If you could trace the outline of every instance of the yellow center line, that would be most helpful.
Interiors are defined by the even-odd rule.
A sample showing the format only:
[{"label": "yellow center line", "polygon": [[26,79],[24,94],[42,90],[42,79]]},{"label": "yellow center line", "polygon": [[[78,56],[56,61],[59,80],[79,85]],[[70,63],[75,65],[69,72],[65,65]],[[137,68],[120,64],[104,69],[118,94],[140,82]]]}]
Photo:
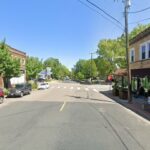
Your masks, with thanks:
[{"label": "yellow center line", "polygon": [[62,112],[66,104],[66,102],[65,100],[59,111],[60,112]]}]

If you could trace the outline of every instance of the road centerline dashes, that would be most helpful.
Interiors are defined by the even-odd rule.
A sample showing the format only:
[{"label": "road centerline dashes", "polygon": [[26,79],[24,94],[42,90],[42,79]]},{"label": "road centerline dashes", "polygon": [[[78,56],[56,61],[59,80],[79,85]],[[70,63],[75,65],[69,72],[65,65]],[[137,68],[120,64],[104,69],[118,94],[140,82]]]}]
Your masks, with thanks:
[{"label": "road centerline dashes", "polygon": [[66,102],[65,100],[59,111],[60,112],[62,112],[66,104]]}]

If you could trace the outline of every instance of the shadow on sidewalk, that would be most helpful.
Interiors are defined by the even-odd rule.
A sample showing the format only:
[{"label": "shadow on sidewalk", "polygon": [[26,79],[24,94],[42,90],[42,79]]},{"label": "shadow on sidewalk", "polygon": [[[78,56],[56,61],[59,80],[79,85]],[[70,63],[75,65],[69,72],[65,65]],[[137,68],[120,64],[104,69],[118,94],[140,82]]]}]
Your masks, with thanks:
[{"label": "shadow on sidewalk", "polygon": [[150,112],[146,111],[145,112],[142,108],[142,106],[145,102],[145,100],[133,98],[132,103],[128,103],[128,100],[124,100],[119,98],[120,97],[114,96],[112,95],[112,91],[100,91],[100,93],[112,99],[116,102],[125,107],[128,109],[129,109],[137,114],[141,116],[149,121],[150,121]]}]

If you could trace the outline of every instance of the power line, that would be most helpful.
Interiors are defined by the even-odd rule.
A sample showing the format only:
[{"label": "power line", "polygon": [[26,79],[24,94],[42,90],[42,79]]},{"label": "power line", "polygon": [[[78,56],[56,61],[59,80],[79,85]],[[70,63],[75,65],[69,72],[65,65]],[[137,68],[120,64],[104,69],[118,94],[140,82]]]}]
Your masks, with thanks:
[{"label": "power line", "polygon": [[121,22],[112,16],[104,10],[94,3],[88,0],[86,0],[86,1],[101,11],[110,18],[114,20],[116,22],[122,26],[123,26]]},{"label": "power line", "polygon": [[128,13],[132,14],[139,13],[150,9],[150,7],[148,7],[137,11],[131,12]]},{"label": "power line", "polygon": [[137,24],[144,21],[150,20],[150,18],[145,18],[147,19],[143,19],[135,22],[128,23],[131,24]]},{"label": "power line", "polygon": [[124,29],[119,25],[115,23],[114,22],[103,15],[98,11],[88,5],[82,1],[80,0],[78,0],[79,2],[91,10],[102,16],[103,18],[115,25],[120,29],[124,31]]}]

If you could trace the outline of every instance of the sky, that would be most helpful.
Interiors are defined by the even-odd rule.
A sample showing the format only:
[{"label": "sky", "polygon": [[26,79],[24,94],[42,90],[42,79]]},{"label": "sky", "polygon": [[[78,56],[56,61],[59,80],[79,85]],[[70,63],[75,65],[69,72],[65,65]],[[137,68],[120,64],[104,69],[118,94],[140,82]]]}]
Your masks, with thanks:
[{"label": "sky", "polygon": [[[119,37],[123,32],[123,30],[119,28],[117,22],[113,23],[109,20],[105,18],[107,17],[99,10],[99,14],[91,9],[98,11],[84,0],[80,0],[90,7],[87,7],[81,3],[77,0],[12,0],[0,0],[1,7],[0,20],[1,18],[0,31],[0,40],[6,39],[6,43],[11,46],[19,50],[26,52],[30,56],[38,57],[44,60],[50,57],[58,58],[62,64],[66,65],[70,70],[79,59],[90,59],[90,52],[96,51],[98,43],[101,39],[115,38]],[[122,23],[122,26],[124,26],[124,18],[123,16],[124,6],[121,0],[114,2],[114,0],[89,0],[95,3],[104,10]],[[150,8],[149,10],[136,14],[129,14],[129,28],[130,32],[138,23],[130,24],[146,18],[150,18]],[[136,11],[150,6],[150,0],[131,0],[131,6],[130,11]],[[141,23],[145,24],[150,23],[150,19]],[[88,8],[91,7],[92,9]]]}]

